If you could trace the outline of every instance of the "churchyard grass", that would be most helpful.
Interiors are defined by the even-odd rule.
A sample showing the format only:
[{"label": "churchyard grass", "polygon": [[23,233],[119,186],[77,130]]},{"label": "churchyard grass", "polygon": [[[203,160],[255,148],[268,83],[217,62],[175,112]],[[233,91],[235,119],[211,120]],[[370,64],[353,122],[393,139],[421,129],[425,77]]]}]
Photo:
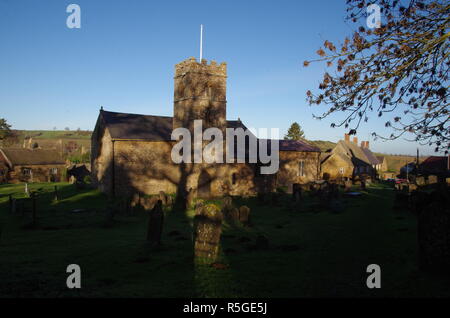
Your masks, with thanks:
[{"label": "churchyard grass", "polygon": [[[87,189],[79,190],[67,183],[29,184],[30,191],[39,191],[37,202],[37,225],[30,228],[31,212],[10,214],[8,194],[13,194],[14,198],[25,197],[22,185],[0,185],[0,297],[293,297],[450,296],[450,278],[419,272],[417,264],[416,216],[404,209],[394,209],[394,192],[388,185],[372,185],[359,197],[342,199],[343,211],[333,214],[315,198],[305,195],[299,210],[290,209],[291,197],[284,194],[278,206],[258,205],[257,198],[233,198],[235,206],[247,205],[250,209],[250,227],[225,221],[222,230],[220,257],[214,265],[200,265],[193,262],[192,230],[194,211],[190,210],[185,213],[165,211],[162,246],[149,246],[146,239],[148,217],[145,211],[115,214],[113,223],[105,223],[107,210],[117,205],[97,190]],[[381,265],[381,289],[367,289],[366,284],[366,269],[369,264]],[[66,284],[68,264],[78,264],[81,268],[81,289],[67,289]],[[268,246],[261,248],[255,243],[260,236],[267,238]],[[58,186],[59,201],[53,201],[54,184]]]}]

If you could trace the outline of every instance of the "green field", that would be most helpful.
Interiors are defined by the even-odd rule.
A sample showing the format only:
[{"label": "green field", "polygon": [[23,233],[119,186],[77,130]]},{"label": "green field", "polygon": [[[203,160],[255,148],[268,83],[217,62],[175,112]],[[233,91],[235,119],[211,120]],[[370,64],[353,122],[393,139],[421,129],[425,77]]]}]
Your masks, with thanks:
[{"label": "green field", "polygon": [[[30,228],[30,214],[10,215],[8,207],[8,197],[0,197],[0,297],[312,297],[360,297],[381,296],[398,297],[421,296],[450,296],[450,279],[420,272],[417,266],[416,217],[404,210],[393,210],[393,190],[383,185],[373,186],[359,198],[343,199],[344,210],[339,213],[331,213],[322,207],[316,198],[305,197],[305,203],[298,212],[287,207],[291,198],[285,197],[281,207],[259,206],[254,198],[235,200],[239,205],[245,203],[251,207],[252,227],[246,227],[225,223],[221,243],[220,269],[193,263],[192,230],[193,210],[186,213],[166,211],[162,247],[152,250],[145,242],[147,214],[142,211],[131,215],[119,214],[112,225],[106,222],[106,208],[112,204],[104,195],[95,190],[76,190],[73,185],[61,183],[59,187],[60,200],[53,203],[53,184],[31,184],[31,190],[39,189],[42,193],[37,201],[38,228]],[[81,265],[82,289],[72,291],[66,287],[66,267],[73,263]],[[381,266],[382,288],[375,290],[366,288],[367,266],[373,263]],[[0,194],[16,193],[15,197],[23,196],[23,185],[0,185]],[[255,237],[265,235],[269,241],[269,248],[264,250],[255,249]],[[83,209],[73,214],[73,209]]]}]

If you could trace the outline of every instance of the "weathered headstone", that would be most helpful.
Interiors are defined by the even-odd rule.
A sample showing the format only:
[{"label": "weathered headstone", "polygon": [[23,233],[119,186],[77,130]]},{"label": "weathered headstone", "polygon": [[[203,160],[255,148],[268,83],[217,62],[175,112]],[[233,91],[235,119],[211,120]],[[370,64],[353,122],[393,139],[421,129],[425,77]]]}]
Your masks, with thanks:
[{"label": "weathered headstone", "polygon": [[435,175],[429,175],[428,178],[428,184],[434,184],[438,183],[438,177]]},{"label": "weathered headstone", "polygon": [[160,245],[161,243],[162,230],[163,228],[164,215],[162,207],[162,201],[158,200],[153,208],[149,213],[149,218],[147,230],[147,241],[152,245]]},{"label": "weathered headstone", "polygon": [[225,196],[227,197],[224,197],[222,201],[223,203],[223,207],[228,209],[233,207],[233,202],[231,197],[229,196]]},{"label": "weathered headstone", "polygon": [[247,225],[249,224],[250,216],[250,208],[244,205],[239,208],[239,220],[242,224]]},{"label": "weathered headstone", "polygon": [[196,210],[196,215],[194,218],[194,255],[197,262],[202,263],[213,263],[217,258],[219,253],[221,232],[222,232],[222,227],[223,215],[217,206],[213,204],[208,204],[200,206]]}]

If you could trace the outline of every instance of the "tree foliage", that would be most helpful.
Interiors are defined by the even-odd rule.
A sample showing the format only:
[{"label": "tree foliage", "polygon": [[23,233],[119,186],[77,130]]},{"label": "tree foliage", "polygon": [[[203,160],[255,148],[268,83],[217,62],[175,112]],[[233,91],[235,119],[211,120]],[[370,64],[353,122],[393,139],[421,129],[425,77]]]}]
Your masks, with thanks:
[{"label": "tree foliage", "polygon": [[0,139],[3,139],[8,136],[11,132],[11,127],[4,118],[0,118]]},{"label": "tree foliage", "polygon": [[[333,113],[340,112],[346,113],[344,119],[336,123],[332,123],[331,127],[342,126],[350,129],[349,134],[356,134],[357,130],[362,122],[367,122],[371,116],[386,117],[385,127],[390,129],[391,134],[374,132],[372,136],[390,140],[413,134],[414,140],[422,144],[433,145],[436,151],[448,151],[450,144],[449,107],[449,72],[450,2],[443,0],[434,0],[426,2],[414,0],[403,1],[381,0],[370,2],[363,0],[347,0],[347,19],[360,25],[350,38],[346,38],[336,47],[331,41],[325,41],[322,47],[316,53],[321,57],[312,61],[305,61],[303,66],[308,66],[310,62],[323,61],[329,67],[334,68],[334,72],[325,72],[317,94],[308,90],[306,94],[310,105],[317,105],[324,103],[329,106],[327,111],[315,117],[321,119]],[[372,3],[377,3],[381,9],[382,23],[379,28],[369,29],[365,26],[367,14],[366,7]]]},{"label": "tree foliage", "polygon": [[296,122],[294,122],[290,127],[288,130],[287,134],[284,137],[285,140],[299,140],[305,138],[303,130],[302,130],[300,125]]}]

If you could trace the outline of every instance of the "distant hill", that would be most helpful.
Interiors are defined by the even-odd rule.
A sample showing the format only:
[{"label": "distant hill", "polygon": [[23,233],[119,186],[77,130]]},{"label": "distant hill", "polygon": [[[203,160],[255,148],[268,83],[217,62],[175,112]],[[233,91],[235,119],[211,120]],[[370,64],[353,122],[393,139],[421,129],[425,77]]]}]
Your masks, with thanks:
[{"label": "distant hill", "polygon": [[79,130],[74,131],[66,130],[13,130],[14,137],[2,142],[1,146],[6,147],[20,147],[50,149],[54,149],[61,153],[63,157],[75,163],[84,162],[89,162],[90,150],[90,140],[92,132]]},{"label": "distant hill", "polygon": [[58,130],[15,130],[21,140],[25,139],[29,139],[30,137],[34,139],[90,139],[92,131],[88,131],[78,130],[74,131]]}]

